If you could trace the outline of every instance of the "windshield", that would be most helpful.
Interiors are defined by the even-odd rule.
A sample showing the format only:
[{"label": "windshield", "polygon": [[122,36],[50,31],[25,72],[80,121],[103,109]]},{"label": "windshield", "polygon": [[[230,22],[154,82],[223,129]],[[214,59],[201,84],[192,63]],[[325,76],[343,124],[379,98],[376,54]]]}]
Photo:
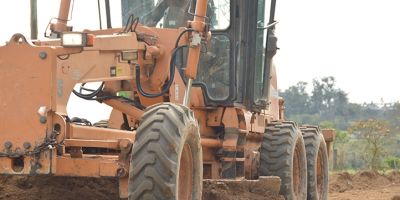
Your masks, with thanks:
[{"label": "windshield", "polygon": [[[203,86],[208,96],[211,100],[224,101],[229,97],[230,93],[230,50],[231,46],[229,37],[224,32],[229,28],[231,15],[230,10],[230,0],[208,0],[207,21],[210,25],[211,30],[215,31],[208,45],[203,47],[198,70],[197,79],[193,81],[195,86]],[[139,22],[147,26],[165,28],[187,27],[187,21],[193,19],[196,0],[121,0],[122,19],[125,25],[131,15],[139,18]],[[186,54],[187,50],[182,53]]]},{"label": "windshield", "polygon": [[207,52],[201,53],[201,59],[199,65],[197,78],[194,83],[199,83],[206,86],[207,94],[212,100],[225,100],[229,97],[230,81],[230,50],[230,41],[228,37],[224,35],[213,35],[211,40],[207,48]]},{"label": "windshield", "polygon": [[[192,20],[194,14],[195,0],[122,0],[122,13],[123,23],[126,23],[130,15],[133,15],[139,18],[139,22],[147,26],[154,27],[174,28],[181,27],[186,27],[187,20]],[[207,17],[212,29],[217,30],[222,30],[228,28],[229,26],[230,17],[229,0],[209,0],[208,3]]]}]

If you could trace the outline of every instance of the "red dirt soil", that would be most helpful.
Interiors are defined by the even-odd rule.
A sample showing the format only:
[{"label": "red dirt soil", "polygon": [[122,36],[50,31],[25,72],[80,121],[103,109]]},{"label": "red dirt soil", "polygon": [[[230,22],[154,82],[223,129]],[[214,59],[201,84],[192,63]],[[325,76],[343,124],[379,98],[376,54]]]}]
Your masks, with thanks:
[{"label": "red dirt soil", "polygon": [[86,178],[56,177],[36,176],[32,177],[22,176],[0,176],[0,199],[15,200],[74,200],[83,199],[87,200],[94,199],[98,200],[119,199],[118,192],[118,183],[117,179],[104,179]]},{"label": "red dirt soil", "polygon": [[392,172],[385,176],[373,171],[365,171],[352,175],[346,172],[335,174],[330,177],[330,196],[329,200],[396,200],[400,200],[400,172],[396,171]]},{"label": "red dirt soil", "polygon": [[[0,199],[15,200],[78,200],[76,199],[95,200],[118,199],[118,179],[75,178],[36,176],[35,177],[15,176],[3,176],[0,176]],[[352,175],[346,172],[334,174],[330,177],[329,200],[400,200],[400,172],[392,172],[385,176],[376,172],[368,171],[365,171]],[[258,190],[247,185],[215,184],[205,182],[203,200],[260,200],[265,199],[280,200],[283,198],[267,191]]]},{"label": "red dirt soil", "polygon": [[[106,179],[86,178],[58,177],[36,176],[31,177],[23,176],[4,176],[0,176],[0,199],[15,200],[77,200],[81,199],[90,200],[115,200],[119,199],[118,192],[118,180],[110,178]],[[280,196],[256,187],[252,187],[248,184],[238,184],[212,183],[205,181],[204,184],[204,200],[260,200],[264,199],[277,200],[284,200]]]}]

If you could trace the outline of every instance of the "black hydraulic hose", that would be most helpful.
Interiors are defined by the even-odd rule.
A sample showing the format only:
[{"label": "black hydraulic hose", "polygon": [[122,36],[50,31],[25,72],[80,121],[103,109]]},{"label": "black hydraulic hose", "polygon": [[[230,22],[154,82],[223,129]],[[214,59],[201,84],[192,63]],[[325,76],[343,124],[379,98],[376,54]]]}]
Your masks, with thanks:
[{"label": "black hydraulic hose", "polygon": [[181,38],[184,34],[188,32],[193,31],[193,29],[189,28],[190,29],[185,29],[185,30],[181,32],[177,38],[175,45],[175,48],[178,48],[179,42]]},{"label": "black hydraulic hose", "polygon": [[168,91],[173,82],[175,73],[175,67],[176,57],[176,53],[181,49],[185,47],[187,47],[187,45],[183,45],[176,48],[174,50],[171,57],[170,66],[170,76],[168,82],[163,85],[162,90],[161,92],[157,93],[154,94],[145,92],[142,87],[140,79],[140,67],[137,63],[136,68],[136,82],[137,88],[140,94],[145,97],[149,98],[153,98],[161,96]]},{"label": "black hydraulic hose", "polygon": [[130,127],[127,115],[124,113],[122,114],[124,123],[123,125],[125,130],[129,130],[129,132],[131,128]]},{"label": "black hydraulic hose", "polygon": [[89,94],[83,94],[78,92],[74,90],[72,92],[77,96],[83,99],[90,100],[96,96],[102,91],[104,84],[104,82],[102,82],[102,83],[97,90],[96,90]]}]

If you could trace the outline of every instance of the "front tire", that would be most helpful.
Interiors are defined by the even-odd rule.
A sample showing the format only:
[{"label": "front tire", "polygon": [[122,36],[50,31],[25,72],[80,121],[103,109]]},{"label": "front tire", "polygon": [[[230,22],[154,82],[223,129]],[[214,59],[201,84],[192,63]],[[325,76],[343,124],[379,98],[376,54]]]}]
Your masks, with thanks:
[{"label": "front tire", "polygon": [[164,103],[152,107],[148,109],[142,118],[139,128],[137,129],[136,138],[132,148],[128,190],[129,200],[145,200],[149,199],[166,200],[196,200],[201,199],[202,191],[202,177],[203,173],[202,162],[202,154],[199,130],[198,126],[193,114],[188,108],[169,103]]},{"label": "front tire", "polygon": [[301,128],[305,144],[307,159],[307,166],[308,184],[307,188],[308,192],[307,199],[310,200],[327,200],[328,196],[328,182],[329,184],[328,176],[328,160],[327,149],[325,141],[323,136],[320,132],[319,128],[314,126],[305,126]]},{"label": "front tire", "polygon": [[260,151],[261,155],[260,160],[260,168],[259,172],[261,176],[279,176],[281,179],[281,183],[280,194],[284,196],[286,200],[305,200],[307,196],[307,168],[305,148],[303,138],[300,131],[295,123],[291,122],[271,122],[267,127],[263,138],[263,142]]}]

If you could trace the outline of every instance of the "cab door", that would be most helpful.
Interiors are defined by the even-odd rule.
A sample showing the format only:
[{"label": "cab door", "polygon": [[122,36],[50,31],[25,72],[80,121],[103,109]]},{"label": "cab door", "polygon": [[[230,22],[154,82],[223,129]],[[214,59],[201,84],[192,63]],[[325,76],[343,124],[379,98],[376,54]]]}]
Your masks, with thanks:
[{"label": "cab door", "polygon": [[270,88],[270,81],[272,65],[272,59],[276,53],[277,47],[277,39],[274,32],[276,22],[275,19],[275,10],[276,0],[259,0],[255,1],[252,1],[249,11],[256,10],[255,15],[250,15],[249,20],[250,25],[249,30],[250,33],[248,39],[250,49],[247,55],[251,58],[248,61],[247,92],[247,96],[251,99],[248,102],[247,107],[254,112],[258,112],[264,109],[266,109],[269,104]]}]

